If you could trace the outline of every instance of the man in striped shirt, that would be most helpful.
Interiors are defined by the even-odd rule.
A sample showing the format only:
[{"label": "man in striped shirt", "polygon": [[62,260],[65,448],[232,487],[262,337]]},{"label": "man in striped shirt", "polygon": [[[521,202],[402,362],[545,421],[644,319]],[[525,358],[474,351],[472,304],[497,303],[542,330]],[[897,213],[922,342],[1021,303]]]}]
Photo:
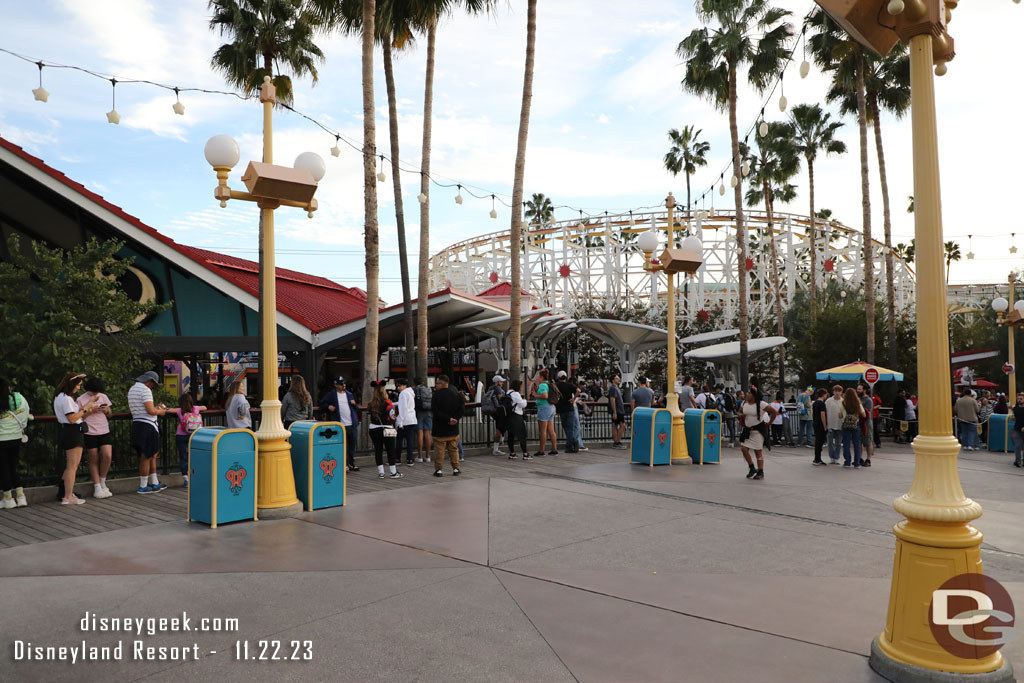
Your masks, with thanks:
[{"label": "man in striped shirt", "polygon": [[167,486],[159,482],[156,472],[156,462],[159,449],[159,431],[157,417],[165,414],[167,409],[165,405],[154,406],[152,390],[159,384],[159,376],[153,371],[148,371],[136,378],[136,382],[129,390],[127,396],[132,419],[130,438],[131,447],[139,457],[140,465],[140,486],[137,493],[146,494],[162,490]]}]

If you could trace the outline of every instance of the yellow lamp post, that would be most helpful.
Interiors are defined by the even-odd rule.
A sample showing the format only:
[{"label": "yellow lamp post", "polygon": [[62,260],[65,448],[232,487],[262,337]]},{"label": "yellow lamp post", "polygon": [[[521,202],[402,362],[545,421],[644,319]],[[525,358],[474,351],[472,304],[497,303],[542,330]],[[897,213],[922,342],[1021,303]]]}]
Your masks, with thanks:
[{"label": "yellow lamp post", "polygon": [[673,211],[676,203],[670,192],[665,201],[667,212],[667,239],[668,247],[657,260],[652,259],[652,254],[657,248],[660,240],[657,231],[652,230],[640,235],[638,244],[645,255],[644,269],[654,278],[659,271],[664,271],[667,276],[668,297],[667,302],[667,333],[668,339],[667,362],[668,391],[666,396],[667,408],[672,416],[672,449],[671,460],[673,464],[691,464],[692,460],[687,452],[683,414],[674,388],[677,379],[676,358],[675,310],[675,291],[674,276],[678,273],[695,273],[702,263],[702,243],[698,237],[688,237],[679,249],[671,248],[674,241]]},{"label": "yellow lamp post", "polygon": [[263,162],[250,162],[242,178],[249,192],[231,190],[227,184],[228,175],[239,159],[239,149],[234,140],[225,135],[216,135],[208,141],[204,150],[205,156],[216,172],[218,180],[214,195],[223,208],[230,198],[255,202],[261,210],[260,246],[264,265],[262,274],[260,300],[262,345],[259,357],[259,370],[262,383],[261,422],[257,431],[259,476],[257,502],[262,519],[291,516],[301,512],[301,503],[297,500],[288,441],[290,432],[284,428],[280,412],[281,403],[278,399],[278,360],[274,228],[274,210],[282,205],[302,208],[311,218],[318,205],[313,196],[325,171],[324,161],[317,155],[308,151],[297,156],[293,168],[274,165],[272,151],[272,114],[277,92],[266,76],[259,92],[263,109]]},{"label": "yellow lamp post", "polygon": [[1008,333],[1008,362],[1011,368],[1008,374],[1008,398],[1012,406],[1015,401],[1016,392],[1015,379],[1015,352],[1014,327],[1024,324],[1024,300],[1019,300],[1014,303],[1012,311],[1008,314],[1004,315],[1010,305],[1015,299],[1015,290],[1016,278],[1015,274],[1011,273],[1008,280],[1009,288],[1009,300],[998,297],[992,301],[991,305],[997,316],[997,323],[1006,325]]},{"label": "yellow lamp post", "polygon": [[951,430],[948,325],[944,270],[937,131],[933,71],[941,76],[954,55],[953,42],[946,29],[957,0],[816,0],[855,40],[884,56],[900,38],[909,44],[911,65],[912,125],[915,210],[917,347],[920,405],[918,414],[921,434],[914,440],[915,471],[909,492],[895,500],[893,507],[907,519],[895,524],[896,546],[889,604],[884,630],[872,641],[870,665],[891,681],[936,681],[936,672],[948,672],[940,680],[970,680],[976,675],[987,683],[1013,680],[1012,669],[998,651],[972,660],[958,657],[939,645],[928,623],[933,592],[954,576],[967,573],[982,574],[980,547],[983,535],[970,523],[982,515],[982,506],[965,496],[958,476],[957,461],[960,447]]}]

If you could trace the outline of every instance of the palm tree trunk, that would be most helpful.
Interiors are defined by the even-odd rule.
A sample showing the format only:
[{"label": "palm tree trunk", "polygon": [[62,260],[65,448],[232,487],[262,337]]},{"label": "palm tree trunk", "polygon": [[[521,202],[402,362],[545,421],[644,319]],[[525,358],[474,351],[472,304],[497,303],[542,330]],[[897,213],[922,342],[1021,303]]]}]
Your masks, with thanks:
[{"label": "palm tree trunk", "polygon": [[689,217],[691,210],[691,200],[690,179],[690,175],[688,172],[684,175],[686,176],[687,200],[687,217]]},{"label": "palm tree trunk", "polygon": [[816,232],[815,217],[813,160],[808,157],[807,160],[809,191],[810,246],[810,294],[811,316],[812,323],[816,320],[817,306],[817,271]]},{"label": "palm tree trunk", "polygon": [[[746,269],[746,228],[744,218],[742,199],[742,178],[740,173],[734,192],[734,197],[738,252],[738,325],[740,332],[739,382],[744,391],[748,386],[748,348],[749,328],[747,298],[748,276]],[[729,121],[732,147],[733,169],[737,171],[742,168],[739,146],[737,119],[737,80],[735,63],[729,62]],[[675,378],[669,378],[669,386],[671,387]]]},{"label": "palm tree trunk", "polygon": [[511,213],[511,232],[510,237],[511,249],[510,349],[510,378],[515,380],[520,378],[521,364],[521,280],[519,249],[521,234],[522,209],[527,139],[531,105],[535,50],[536,26],[536,8],[537,0],[528,0],[526,57],[516,155]]},{"label": "palm tree trunk", "polygon": [[406,359],[406,377],[413,379],[415,364],[415,333],[411,299],[410,283],[401,186],[399,162],[399,144],[396,91],[393,71],[391,37],[387,34],[383,41],[383,56],[389,112],[389,125],[391,156],[391,170],[394,192],[395,210],[400,263],[405,333]]},{"label": "palm tree trunk", "polygon": [[886,249],[885,256],[887,300],[888,346],[888,362],[890,368],[896,369],[897,362],[895,306],[894,261],[891,240],[891,223],[890,206],[883,144],[880,128],[880,112],[877,98],[877,94],[873,94],[870,103],[871,114],[874,122],[876,153],[879,169],[883,210],[884,241]]},{"label": "palm tree trunk", "polygon": [[874,305],[875,301],[874,280],[873,247],[871,237],[871,218],[868,157],[866,102],[864,78],[865,62],[863,54],[858,57],[856,82],[860,148],[862,199],[865,317],[866,325],[866,351],[865,360],[869,363],[874,363],[875,341],[875,314]]},{"label": "palm tree trunk", "polygon": [[362,401],[368,401],[371,395],[370,383],[376,379],[378,363],[379,305],[378,277],[379,273],[377,204],[375,168],[375,121],[373,71],[375,0],[362,0],[362,60],[363,126],[364,215],[365,231],[364,235],[367,307],[363,354]]},{"label": "palm tree trunk", "polygon": [[[765,199],[767,218],[768,237],[770,241],[770,250],[772,266],[771,272],[772,284],[775,296],[774,306],[777,319],[777,332],[779,336],[784,336],[785,332],[783,314],[782,295],[779,276],[778,261],[774,232],[773,214],[774,202],[769,192],[768,182],[765,182],[763,191]],[[778,375],[780,391],[785,391],[785,349],[782,345],[779,349]]]},{"label": "palm tree trunk", "polygon": [[426,382],[429,368],[427,363],[429,343],[428,314],[429,210],[429,180],[432,122],[432,104],[436,33],[436,18],[430,21],[427,30],[427,51],[424,102],[423,138],[421,157],[421,193],[428,195],[428,202],[420,205],[420,236],[418,269],[416,374]]}]

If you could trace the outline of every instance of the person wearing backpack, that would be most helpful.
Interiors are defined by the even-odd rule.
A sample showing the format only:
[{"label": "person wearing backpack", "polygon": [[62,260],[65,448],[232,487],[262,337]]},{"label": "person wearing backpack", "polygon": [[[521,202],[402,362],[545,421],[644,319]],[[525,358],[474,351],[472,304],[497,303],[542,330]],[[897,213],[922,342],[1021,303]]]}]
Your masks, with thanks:
[{"label": "person wearing backpack", "polygon": [[430,461],[432,457],[432,417],[431,406],[433,395],[433,391],[421,377],[415,377],[415,383],[414,394],[418,433],[416,462]]},{"label": "person wearing backpack", "polygon": [[508,414],[501,401],[505,394],[503,386],[504,378],[496,374],[492,379],[492,384],[484,394],[481,401],[482,412],[493,420],[495,427],[493,439],[493,454],[498,456],[500,445],[508,429]]},{"label": "person wearing backpack", "polygon": [[179,457],[181,472],[183,476],[183,487],[188,489],[189,479],[189,455],[188,451],[190,438],[193,433],[203,426],[203,420],[201,413],[208,409],[204,406],[195,405],[191,393],[183,393],[179,400],[179,407],[170,411],[178,417],[178,422],[175,434],[175,442]]},{"label": "person wearing backpack", "polygon": [[18,392],[14,391],[9,380],[0,377],[0,509],[19,507],[25,507],[27,503],[18,470],[20,448],[27,440],[25,433],[29,421],[34,420],[27,400]]},{"label": "person wearing backpack", "polygon": [[560,396],[556,401],[556,412],[560,419],[565,437],[566,453],[579,453],[579,428],[574,406],[577,394],[577,388],[567,380],[567,372],[563,370],[557,373],[557,380],[555,384],[555,392]]},{"label": "person wearing backpack", "polygon": [[842,428],[843,468],[851,468],[851,444],[853,447],[853,458],[852,467],[861,468],[861,441],[860,420],[866,418],[864,408],[854,389],[850,387],[845,390],[840,407],[840,417]]},{"label": "person wearing backpack", "polygon": [[722,398],[724,422],[729,435],[728,447],[734,447],[736,442],[737,434],[736,428],[737,424],[737,399],[730,387],[723,393]]}]

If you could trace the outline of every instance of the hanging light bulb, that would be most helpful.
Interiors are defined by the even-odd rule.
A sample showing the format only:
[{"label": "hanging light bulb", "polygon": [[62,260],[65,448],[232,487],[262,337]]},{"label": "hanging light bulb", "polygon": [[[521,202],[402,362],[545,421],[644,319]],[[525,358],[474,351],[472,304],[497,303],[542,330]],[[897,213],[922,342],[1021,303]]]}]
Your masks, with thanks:
[{"label": "hanging light bulb", "polygon": [[1015,233],[1011,233],[1011,245],[1009,249],[1009,253],[1014,255],[1017,251],[1017,249],[1014,243],[1014,239]]},{"label": "hanging light bulb", "polygon": [[716,214],[714,207],[712,206],[707,213],[707,214],[710,218],[714,218]]},{"label": "hanging light bulb", "polygon": [[799,74],[802,79],[807,77],[809,73],[810,69],[810,64],[805,58],[801,64],[799,70]]},{"label": "hanging light bulb", "polygon": [[495,196],[496,195],[492,194],[492,210],[489,212],[490,218],[495,219],[497,218],[497,212],[495,206]]},{"label": "hanging light bulb", "polygon": [[734,175],[733,176],[732,174],[730,184],[731,182],[731,187],[735,188],[737,186],[738,182],[738,178]]},{"label": "hanging light bulb", "polygon": [[421,192],[422,193],[418,194],[417,198],[420,204],[426,204],[427,202],[427,195]]},{"label": "hanging light bulb", "polygon": [[39,69],[39,87],[32,90],[35,101],[47,102],[49,94],[47,90],[43,87],[42,80],[42,74],[43,64],[41,61],[36,63]]},{"label": "hanging light bulb", "polygon": [[185,109],[184,105],[180,102],[179,95],[179,90],[176,86],[173,90],[174,90],[176,97],[176,102],[172,106],[173,112],[177,115],[184,115]]},{"label": "hanging light bulb", "polygon": [[634,227],[635,223],[632,210],[630,210],[629,213],[630,214],[629,225],[630,227]]},{"label": "hanging light bulb", "polygon": [[461,194],[461,185],[457,185],[458,190],[455,199],[456,204],[461,205],[463,202],[463,198]]},{"label": "hanging light bulb", "polygon": [[887,5],[887,10],[889,14],[895,16],[900,14],[905,10],[905,6],[904,0],[890,0]]},{"label": "hanging light bulb", "polygon": [[[378,173],[376,177],[378,181],[382,183],[386,181],[387,177],[383,169],[384,157],[382,154],[380,158],[381,165]],[[426,200],[420,200],[422,204]]]},{"label": "hanging light bulb", "polygon": [[749,175],[750,171],[750,165],[748,161],[744,161],[742,165],[741,169],[743,176],[745,176]]},{"label": "hanging light bulb", "polygon": [[336,135],[336,141],[334,146],[330,150],[331,156],[337,157],[340,155],[340,151],[339,144],[340,136]]},{"label": "hanging light bulb", "polygon": [[969,242],[968,251],[966,257],[969,261],[974,259],[974,254],[972,248],[972,235],[968,234],[968,238]]},{"label": "hanging light bulb", "polygon": [[767,136],[768,131],[768,126],[766,122],[762,121],[759,126],[759,133],[761,137]]},{"label": "hanging light bulb", "polygon": [[788,104],[788,100],[784,94],[782,94],[779,99],[778,104],[780,112],[785,112],[787,108]]},{"label": "hanging light bulb", "polygon": [[494,208],[489,212],[490,218],[495,219],[497,218],[497,212]]},{"label": "hanging light bulb", "polygon": [[110,81],[112,84],[112,107],[111,111],[106,113],[106,117],[109,123],[116,125],[119,124],[120,119],[120,115],[116,110],[116,80],[112,78]]},{"label": "hanging light bulb", "polygon": [[720,196],[724,196],[725,192],[724,181],[720,183],[719,192]]}]

